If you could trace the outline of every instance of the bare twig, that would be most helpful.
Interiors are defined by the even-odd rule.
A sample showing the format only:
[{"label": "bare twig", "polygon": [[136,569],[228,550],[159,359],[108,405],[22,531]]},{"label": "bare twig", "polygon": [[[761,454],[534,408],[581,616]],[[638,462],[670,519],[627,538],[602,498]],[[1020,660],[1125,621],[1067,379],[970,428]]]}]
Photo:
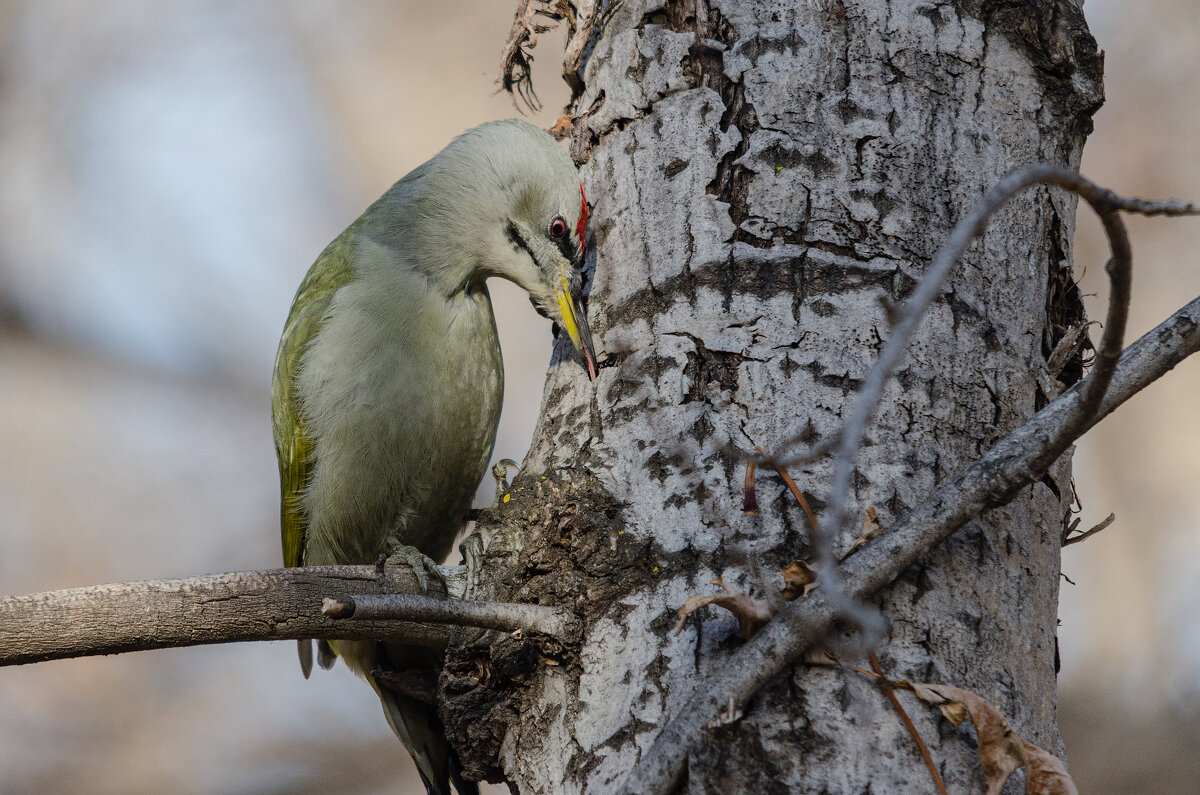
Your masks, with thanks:
[{"label": "bare twig", "polygon": [[[814,434],[810,427],[783,441],[779,446],[779,452],[767,453],[758,448],[758,456],[755,460],[759,463],[772,466],[790,466],[809,463],[822,459],[836,450],[840,442],[843,429],[839,427],[809,447],[784,455],[782,451],[786,451],[811,438]],[[736,457],[753,458],[732,448]],[[723,448],[722,452],[729,454],[729,450]]]},{"label": "bare twig", "polygon": [[532,84],[532,50],[536,47],[538,34],[550,31],[560,22],[565,22],[568,28],[562,66],[562,77],[572,90],[572,102],[582,93],[584,86],[579,73],[588,44],[601,20],[598,0],[520,0],[509,36],[502,54],[500,82],[503,89],[511,95],[515,106],[520,110],[522,102],[529,110],[536,112],[542,108]]},{"label": "bare twig", "polygon": [[[816,535],[820,530],[819,524],[805,496],[791,477],[783,464],[771,460],[770,465],[781,478],[803,511],[809,524],[811,533]],[[766,452],[760,447],[756,445],[754,450],[767,461]],[[754,466],[755,462],[752,458],[748,463],[748,466]]]},{"label": "bare twig", "polygon": [[414,594],[357,594],[340,599],[325,599],[322,608],[324,615],[337,620],[353,619],[358,621],[379,620],[436,622],[472,626],[505,631],[521,630],[538,632],[560,638],[569,633],[574,624],[574,616],[564,608],[531,604],[492,602],[443,598]]},{"label": "bare twig", "polygon": [[1064,537],[1060,545],[1065,546],[1081,542],[1105,529],[1113,523],[1116,517],[1114,513],[1110,513],[1108,517],[1087,531],[1078,535],[1071,537]]},{"label": "bare twig", "polygon": [[[856,620],[869,636],[883,618],[858,601],[885,587],[932,548],[984,510],[1006,503],[1021,488],[1037,479],[1076,437],[1200,347],[1200,298],[1192,302],[1121,354],[1115,371],[1112,363],[1119,349],[1128,297],[1129,249],[1123,226],[1114,211],[1121,209],[1152,214],[1195,214],[1197,208],[1177,202],[1157,203],[1122,199],[1061,168],[1035,165],[1012,173],[986,194],[966,218],[956,226],[928,272],[911,295],[878,361],[868,374],[842,436],[825,524],[816,538],[821,591],[805,602],[792,602],[703,684],[663,731],[624,782],[623,792],[668,792],[676,781],[691,743],[718,708],[732,698],[740,704],[820,638],[840,619]],[[1093,373],[1059,397],[965,471],[947,482],[893,529],[862,550],[847,566],[844,581],[832,556],[833,540],[845,522],[846,502],[855,454],[887,377],[892,373],[926,306],[932,301],[951,265],[985,226],[986,218],[1020,190],[1043,181],[1077,190],[1099,213],[1114,247],[1109,272],[1113,285],[1108,324]]]},{"label": "bare twig", "polygon": [[899,700],[890,682],[883,673],[875,652],[870,652],[869,658],[873,671],[876,675],[875,680],[879,688],[898,714],[910,734],[916,743],[938,791],[942,795],[948,795],[948,792],[926,744]]},{"label": "bare twig", "polygon": [[503,89],[511,95],[516,108],[523,112],[521,104],[535,113],[541,109],[541,104],[532,86],[532,50],[536,45],[537,35],[551,30],[573,11],[565,0],[520,0],[509,36],[502,53],[500,72],[500,82]]}]

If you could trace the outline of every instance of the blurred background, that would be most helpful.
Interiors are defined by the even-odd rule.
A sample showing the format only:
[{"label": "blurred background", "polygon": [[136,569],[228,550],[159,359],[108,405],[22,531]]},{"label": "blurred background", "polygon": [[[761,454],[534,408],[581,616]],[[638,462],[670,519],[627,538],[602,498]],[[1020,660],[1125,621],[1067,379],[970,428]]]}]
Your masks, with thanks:
[{"label": "blurred background", "polygon": [[[298,281],[316,254],[390,184],[470,125],[515,114],[493,81],[516,3],[478,0],[453,4],[407,1],[235,0],[0,0],[0,587],[0,593],[24,593],[107,582],[278,566],[277,483],[269,420],[269,375],[279,333]],[[372,792],[421,791],[411,764],[388,730],[374,696],[342,667],[304,682],[290,642],[173,650],[0,669],[0,792]],[[1193,359],[1137,398],[1085,438],[1075,458],[1085,529],[1115,511],[1118,521],[1097,537],[1065,550],[1061,618],[1061,723],[1072,769],[1083,792],[1194,792],[1200,789],[1200,416],[1200,360]],[[1084,173],[1124,194],[1200,199],[1200,9],[1195,0],[1087,0],[1087,17],[1107,56],[1107,96],[1085,155]],[[1136,268],[1131,340],[1200,292],[1200,221],[1131,219]],[[496,456],[522,458],[536,416],[551,332],[514,287],[492,282],[508,378]],[[1098,226],[1081,211],[1077,258],[1094,317],[1103,315],[1105,245]],[[530,120],[549,127],[567,95],[557,73],[562,37],[551,33],[536,52],[535,83],[547,109]]]}]

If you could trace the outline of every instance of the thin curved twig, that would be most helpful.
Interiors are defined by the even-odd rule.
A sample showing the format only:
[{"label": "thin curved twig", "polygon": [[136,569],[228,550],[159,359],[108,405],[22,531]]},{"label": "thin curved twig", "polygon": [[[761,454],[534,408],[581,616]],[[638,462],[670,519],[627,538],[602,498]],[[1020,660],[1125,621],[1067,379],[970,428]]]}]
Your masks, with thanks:
[{"label": "thin curved twig", "polygon": [[1065,532],[1061,541],[1061,546],[1064,547],[1081,542],[1095,535],[1110,526],[1116,519],[1115,513],[1110,513],[1105,519],[1088,530],[1077,535],[1072,536]]},{"label": "thin curved twig", "polygon": [[890,681],[883,672],[875,652],[870,652],[869,659],[874,675],[874,680],[882,693],[897,713],[917,746],[937,790],[940,795],[949,795],[943,780],[927,746],[895,692]]},{"label": "thin curved twig", "polygon": [[1100,216],[1112,248],[1112,258],[1106,268],[1112,285],[1104,333],[1083,400],[1054,438],[1046,441],[1036,467],[1043,470],[1060,456],[1100,404],[1121,351],[1130,298],[1132,258],[1126,228],[1117,211],[1122,207],[1116,195],[1097,186],[1075,172],[1059,166],[1041,164],[1014,169],[986,193],[955,227],[935,258],[933,264],[895,316],[895,322],[882,352],[864,381],[843,432],[834,462],[834,474],[821,532],[814,540],[815,568],[824,593],[849,620],[863,629],[859,642],[873,648],[886,632],[886,622],[878,612],[847,595],[841,581],[834,546],[848,518],[847,504],[856,456],[886,384],[897,368],[927,308],[940,292],[943,281],[971,243],[985,231],[988,219],[1024,189],[1041,183],[1059,186],[1082,196]]},{"label": "thin curved twig", "polygon": [[[730,446],[728,449],[734,450],[738,457],[754,460],[760,465],[775,467],[788,467],[800,464],[808,464],[828,456],[837,449],[842,437],[843,428],[839,427],[815,443],[807,447],[784,455],[780,453],[772,453],[756,448],[757,454],[746,454]],[[806,429],[783,441],[779,446],[779,451],[787,450],[811,437],[812,433],[810,429]]]},{"label": "thin curved twig", "polygon": [[[784,465],[772,462],[771,466],[783,481],[802,510],[809,525],[811,533],[815,534],[820,532],[820,526],[810,505],[803,492],[790,475]],[[756,444],[755,449],[760,456],[767,457],[765,451]],[[755,461],[751,460],[748,465],[748,472],[750,466],[756,465]]]},{"label": "thin curved twig", "polygon": [[[901,312],[882,353],[862,386],[851,417],[844,427],[825,527],[816,537],[821,588],[810,600],[791,602],[718,671],[710,675],[656,739],[623,784],[623,793],[666,793],[676,784],[691,744],[718,709],[729,703],[744,704],[759,688],[821,638],[851,608],[851,618],[859,621],[868,610],[860,601],[890,584],[909,566],[983,510],[1000,505],[1042,473],[1072,441],[1115,408],[1200,347],[1200,298],[1189,304],[1114,360],[1111,351],[1119,351],[1128,301],[1129,247],[1121,221],[1111,221],[1117,210],[1164,215],[1198,214],[1194,205],[1122,199],[1057,166],[1033,166],[1014,171],[988,191],[952,233]],[[1117,230],[1109,272],[1114,284],[1109,310],[1110,321],[1094,371],[1005,438],[966,471],[948,481],[889,532],[866,547],[848,563],[844,582],[832,558],[832,539],[845,522],[845,504],[855,454],[887,378],[891,375],[918,322],[955,260],[984,229],[987,218],[1022,189],[1043,182],[1085,191],[1084,198],[1100,213],[1110,235]]]}]

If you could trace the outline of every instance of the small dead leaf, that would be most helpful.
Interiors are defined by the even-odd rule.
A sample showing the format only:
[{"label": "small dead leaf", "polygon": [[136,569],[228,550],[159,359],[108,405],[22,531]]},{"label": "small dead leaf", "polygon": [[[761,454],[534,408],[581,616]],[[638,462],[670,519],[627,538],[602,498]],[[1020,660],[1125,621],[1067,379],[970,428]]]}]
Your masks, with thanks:
[{"label": "small dead leaf", "polygon": [[974,725],[978,739],[978,753],[987,784],[987,795],[999,795],[1012,772],[1020,767],[1026,767],[1026,793],[1041,795],[1078,795],[1075,786],[1061,761],[1047,752],[1022,740],[1013,730],[1002,714],[991,704],[974,692],[953,686],[905,682],[892,684],[909,687],[923,701],[939,707],[944,715],[956,726],[969,719]]},{"label": "small dead leaf", "polygon": [[690,615],[701,608],[710,605],[715,605],[730,611],[737,618],[741,635],[748,640],[773,617],[777,609],[775,605],[764,600],[755,599],[725,584],[722,578],[718,578],[712,582],[726,590],[725,594],[694,596],[687,599],[683,606],[678,609],[679,620],[675,628],[676,637],[682,632]]},{"label": "small dead leaf", "polygon": [[737,707],[732,697],[728,701],[727,707],[721,710],[715,718],[707,724],[707,728],[713,729],[722,726],[731,724],[743,717],[743,711]]},{"label": "small dead leaf", "polygon": [[878,536],[883,530],[878,518],[875,506],[868,506],[864,513],[861,532],[841,560],[844,561],[860,548]]},{"label": "small dead leaf", "polygon": [[1063,762],[1055,756],[1040,748],[1027,743],[1023,743],[1026,759],[1026,794],[1031,795],[1078,795],[1078,791]]},{"label": "small dead leaf", "polygon": [[800,596],[807,597],[817,586],[815,571],[804,561],[794,560],[781,570],[785,585],[782,595],[790,602]]},{"label": "small dead leaf", "polygon": [[975,726],[978,740],[978,753],[987,784],[987,795],[998,795],[1012,772],[1024,764],[1024,753],[1020,738],[1015,735],[1005,718],[984,699],[971,691],[947,685],[914,684],[913,688],[918,698],[939,707],[945,717],[957,726],[969,718]]},{"label": "small dead leaf", "polygon": [[882,528],[879,521],[876,509],[872,506],[868,506],[864,513],[862,528],[862,532],[857,542],[865,543],[874,538],[882,532]]}]

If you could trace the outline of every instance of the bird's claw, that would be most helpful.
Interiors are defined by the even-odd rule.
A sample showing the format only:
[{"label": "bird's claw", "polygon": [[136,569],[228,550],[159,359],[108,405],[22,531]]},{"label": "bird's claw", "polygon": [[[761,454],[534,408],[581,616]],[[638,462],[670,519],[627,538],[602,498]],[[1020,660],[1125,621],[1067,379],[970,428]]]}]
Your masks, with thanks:
[{"label": "bird's claw", "polygon": [[431,580],[439,584],[444,593],[446,584],[438,571],[436,562],[412,546],[403,545],[398,547],[388,556],[384,565],[386,570],[396,566],[402,566],[408,569],[416,579],[422,594],[429,594],[429,585]]},{"label": "bird's claw", "polygon": [[494,500],[491,507],[495,507],[501,504],[504,496],[510,490],[510,484],[508,478],[508,472],[509,468],[521,469],[521,465],[511,459],[506,458],[500,460],[492,467],[491,472],[496,484]]},{"label": "bird's claw", "polygon": [[467,573],[464,598],[473,599],[483,565],[484,544],[480,535],[476,532],[468,535],[462,542],[459,547]]}]

